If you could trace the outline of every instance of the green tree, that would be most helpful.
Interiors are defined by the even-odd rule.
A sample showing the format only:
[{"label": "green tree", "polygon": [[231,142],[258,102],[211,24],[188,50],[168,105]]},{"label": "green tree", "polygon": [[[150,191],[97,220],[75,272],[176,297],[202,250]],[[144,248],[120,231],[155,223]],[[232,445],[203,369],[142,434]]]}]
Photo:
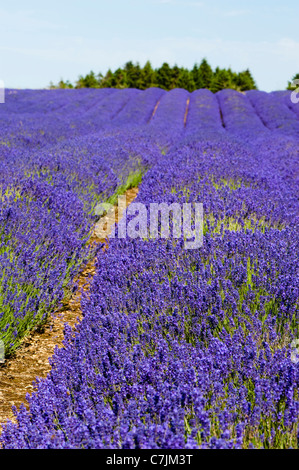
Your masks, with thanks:
[{"label": "green tree", "polygon": [[110,81],[110,83],[111,87],[116,88],[122,89],[127,87],[126,79],[126,75],[124,70],[120,68],[118,68],[112,75]]},{"label": "green tree", "polygon": [[171,86],[170,84],[170,89],[176,88],[180,87],[178,85],[178,83],[181,73],[182,69],[175,64],[173,68],[172,69],[172,74],[171,72],[172,77]]},{"label": "green tree", "polygon": [[298,87],[298,85],[297,83],[295,87],[293,84],[294,79],[295,80],[299,80],[299,73],[297,73],[297,74],[293,76],[292,81],[288,81],[288,85],[286,89],[289,90],[293,90]]},{"label": "green tree", "polygon": [[195,63],[191,71],[191,75],[195,85],[196,89],[202,88],[201,87],[201,82],[199,74],[199,65],[196,63]]},{"label": "green tree", "polygon": [[139,88],[143,90],[149,88],[155,84],[155,72],[152,67],[150,61],[147,61],[142,69],[141,68],[139,83]]},{"label": "green tree", "polygon": [[92,71],[84,77],[83,76],[79,76],[79,78],[77,82],[76,83],[76,88],[99,88],[99,82],[95,75],[96,74]]},{"label": "green tree", "polygon": [[[253,77],[248,69],[239,73],[233,72],[230,68],[226,69],[221,69],[217,67],[214,72],[205,57],[199,65],[196,63],[191,70],[181,67],[176,64],[171,68],[168,63],[164,62],[161,67],[154,69],[148,60],[142,69],[137,61],[136,65],[130,60],[121,68],[116,69],[114,73],[110,68],[106,73],[105,76],[100,73],[96,76],[93,71],[85,76],[80,75],[75,85],[76,88],[123,88],[130,87],[144,90],[153,86],[159,87],[166,90],[170,90],[174,88],[182,88],[191,92],[196,89],[207,88],[215,92],[223,88],[231,88],[241,91],[257,88]],[[50,82],[50,88],[73,88],[73,85],[68,81],[65,82],[61,79],[57,86]],[[294,79],[298,78],[299,74],[296,74]],[[291,82],[289,82],[289,90],[291,86]]]},{"label": "green tree", "polygon": [[191,73],[186,69],[181,69],[179,77],[177,83],[177,87],[185,89],[190,92],[194,91],[195,87],[195,84]]},{"label": "green tree", "polygon": [[113,86],[113,81],[114,75],[110,68],[108,70],[105,76],[104,76],[101,74],[98,75],[99,79],[99,86],[102,88],[112,88]]},{"label": "green tree", "polygon": [[135,65],[130,61],[126,63],[124,68],[126,76],[126,83],[127,87],[132,88],[139,88],[139,84],[141,76],[141,69],[139,63]]},{"label": "green tree", "polygon": [[233,87],[239,91],[244,91],[252,89],[258,89],[249,69],[246,69],[245,71],[238,73],[234,73],[232,79],[233,84],[236,85]]},{"label": "green tree", "polygon": [[61,79],[56,87],[54,85],[54,88],[59,88],[64,89],[73,88],[73,86],[68,80],[64,82],[62,79]]}]

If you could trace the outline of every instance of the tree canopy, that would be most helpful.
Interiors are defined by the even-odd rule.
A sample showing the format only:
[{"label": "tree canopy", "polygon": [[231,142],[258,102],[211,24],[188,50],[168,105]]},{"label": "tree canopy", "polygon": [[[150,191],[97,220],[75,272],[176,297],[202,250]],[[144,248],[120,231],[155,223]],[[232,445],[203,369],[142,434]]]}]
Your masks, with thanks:
[{"label": "tree canopy", "polygon": [[97,76],[92,70],[85,76],[80,76],[74,85],[67,81],[65,82],[61,79],[57,86],[50,83],[50,88],[135,88],[143,90],[152,87],[158,87],[166,90],[170,90],[174,88],[182,88],[191,92],[197,89],[204,88],[210,89],[214,93],[224,88],[235,89],[239,91],[244,91],[252,89],[257,89],[256,83],[248,69],[240,72],[234,72],[230,69],[222,69],[217,66],[214,71],[205,58],[199,64],[195,64],[191,70],[177,65],[170,67],[168,63],[164,62],[159,68],[154,69],[148,60],[142,68],[138,62],[135,65],[131,60],[122,67],[112,72],[110,68],[105,75],[99,72]]}]

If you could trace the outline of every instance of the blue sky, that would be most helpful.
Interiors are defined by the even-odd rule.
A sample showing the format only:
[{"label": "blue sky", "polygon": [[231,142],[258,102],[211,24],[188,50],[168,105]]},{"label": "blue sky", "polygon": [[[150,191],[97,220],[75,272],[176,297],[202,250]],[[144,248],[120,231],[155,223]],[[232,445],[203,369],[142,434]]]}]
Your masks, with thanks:
[{"label": "blue sky", "polygon": [[278,0],[201,0],[47,0],[11,0],[0,2],[0,78],[7,88],[46,88],[52,80],[55,84],[62,78],[74,82],[80,74],[84,75],[91,70],[104,73],[109,67],[113,70],[131,60],[142,65],[149,59],[155,68],[166,62],[190,68],[206,57],[212,67],[231,67],[235,72],[250,68],[260,90],[269,91],[285,88],[288,80],[299,71],[299,4],[297,0],[282,1]]}]

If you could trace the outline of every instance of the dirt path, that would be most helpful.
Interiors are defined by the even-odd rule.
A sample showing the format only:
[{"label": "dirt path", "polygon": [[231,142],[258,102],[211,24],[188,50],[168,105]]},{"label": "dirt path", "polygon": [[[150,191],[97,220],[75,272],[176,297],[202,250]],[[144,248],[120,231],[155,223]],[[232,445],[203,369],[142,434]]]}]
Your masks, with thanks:
[{"label": "dirt path", "polygon": [[[82,317],[81,307],[80,302],[82,289],[88,291],[92,277],[95,273],[94,259],[83,270],[77,278],[78,284],[78,288],[77,292],[64,307],[63,311],[56,312],[50,319],[48,324],[44,328],[42,332],[33,332],[24,338],[20,346],[17,350],[12,358],[5,360],[5,363],[0,365],[0,434],[2,429],[1,423],[5,423],[7,419],[15,420],[11,408],[14,404],[18,409],[22,402],[28,407],[28,403],[26,399],[26,394],[31,393],[34,389],[33,383],[37,377],[44,378],[49,372],[51,368],[49,362],[49,358],[53,355],[55,346],[62,347],[64,324],[68,323],[73,329]],[[100,220],[108,237],[111,228],[114,222],[114,217],[107,215]],[[98,231],[96,226],[90,241],[92,243],[105,243],[103,250],[108,249],[108,243],[107,238],[100,238],[97,235]],[[138,188],[134,188],[126,191],[126,205],[128,206],[136,197],[138,192]],[[115,215],[115,222],[121,219],[122,214],[118,214],[117,206],[116,205]]]}]

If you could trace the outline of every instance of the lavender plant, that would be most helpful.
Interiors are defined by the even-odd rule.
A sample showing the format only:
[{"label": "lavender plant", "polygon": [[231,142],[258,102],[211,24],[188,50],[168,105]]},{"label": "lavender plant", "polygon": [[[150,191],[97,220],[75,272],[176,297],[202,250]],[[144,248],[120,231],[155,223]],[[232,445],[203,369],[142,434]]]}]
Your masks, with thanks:
[{"label": "lavender plant", "polygon": [[[108,125],[81,136],[39,149],[24,163],[8,148],[5,155],[13,155],[24,180],[20,187],[12,188],[1,179],[6,192],[2,208],[2,231],[3,289],[14,305],[18,298],[10,283],[21,277],[21,266],[26,266],[22,280],[29,279],[37,291],[42,274],[46,285],[63,278],[69,256],[78,252],[77,262],[83,254],[87,220],[91,222],[93,202],[110,198],[133,170],[143,167],[137,202],[148,208],[151,202],[204,203],[204,244],[197,250],[185,250],[183,238],[111,238],[109,251],[97,253],[96,272],[89,293],[82,298],[83,319],[74,333],[66,324],[64,347],[56,350],[51,362],[52,368],[46,379],[37,379],[37,390],[28,397],[29,408],[14,409],[17,423],[7,422],[0,438],[2,448],[128,448],[175,449],[216,448],[298,448],[299,391],[298,363],[293,360],[291,344],[298,336],[298,201],[296,197],[298,156],[297,119],[286,111],[284,98],[255,91],[242,95],[229,89],[213,95],[205,90],[189,93],[180,89],[168,93],[154,89],[149,93],[133,91],[130,99]],[[47,296],[42,292],[39,299],[47,313],[51,300],[60,296],[59,288]],[[3,164],[7,176],[13,173],[5,156]],[[121,90],[103,100],[121,100]],[[47,242],[34,254],[42,236]],[[31,243],[21,245],[25,231]],[[13,269],[11,278],[6,275],[8,269]],[[186,120],[186,103],[189,98],[189,106]],[[20,235],[12,235],[16,226]]]}]

